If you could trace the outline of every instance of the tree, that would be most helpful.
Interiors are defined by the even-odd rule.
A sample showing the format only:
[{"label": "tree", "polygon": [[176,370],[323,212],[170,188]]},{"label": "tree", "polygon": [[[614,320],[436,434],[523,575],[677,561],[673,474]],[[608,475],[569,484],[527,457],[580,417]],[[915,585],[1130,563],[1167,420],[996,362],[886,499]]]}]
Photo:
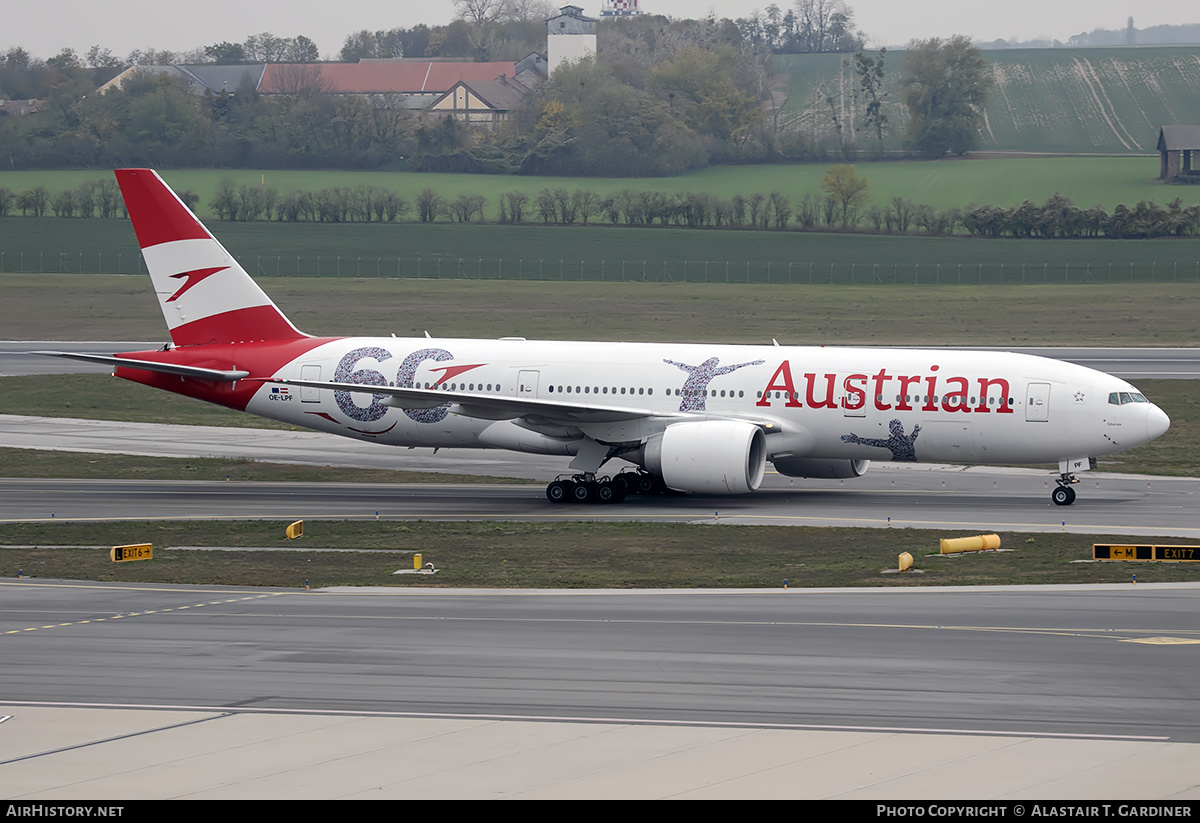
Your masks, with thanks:
[{"label": "tree", "polygon": [[840,213],[841,225],[845,226],[857,224],[859,216],[858,211],[869,201],[867,180],[859,175],[854,166],[844,164],[831,167],[820,185],[827,194],[827,199],[836,207],[834,211]]},{"label": "tree", "polygon": [[722,141],[742,142],[763,114],[758,101],[735,84],[734,77],[737,69],[738,52],[728,45],[706,50],[693,46],[679,50],[672,59],[657,66],[651,73],[651,83],[665,92],[671,108],[681,115],[686,123],[698,133],[711,135]]},{"label": "tree", "polygon": [[105,48],[101,48],[98,44],[90,47],[84,58],[87,66],[94,69],[106,69],[119,68],[122,62],[112,54],[111,50]]},{"label": "tree", "polygon": [[204,47],[204,54],[215,63],[225,65],[244,63],[248,58],[242,45],[224,41]]},{"label": "tree", "polygon": [[445,206],[445,199],[427,187],[416,197],[416,202],[419,220],[423,223],[434,222],[443,211]]},{"label": "tree", "polygon": [[661,176],[702,165],[708,158],[699,136],[672,115],[668,104],[656,99],[650,92],[621,83],[607,64],[599,64],[587,57],[579,62],[561,66],[527,105],[537,107],[542,119],[532,133],[536,143],[522,162],[522,173],[621,176]]},{"label": "tree", "polygon": [[887,125],[887,116],[882,113],[882,104],[887,95],[885,79],[884,64],[886,49],[881,49],[877,58],[873,58],[860,51],[854,56],[854,66],[862,92],[866,100],[864,119],[864,125],[876,132],[880,154],[883,155],[883,133]]},{"label": "tree", "polygon": [[503,9],[503,4],[498,0],[452,0],[459,18],[471,23],[479,24],[496,20],[500,15]]},{"label": "tree", "polygon": [[74,49],[67,48],[63,48],[57,56],[46,59],[46,65],[52,67],[67,77],[74,76],[82,68],[82,64]]},{"label": "tree", "polygon": [[956,35],[946,40],[938,38],[910,43],[904,59],[904,76],[900,83],[904,100],[910,115],[908,139],[911,146],[925,156],[940,157],[949,152],[961,155],[975,146],[978,140],[979,125],[988,93],[996,81],[980,50],[972,45],[966,36]]},{"label": "tree", "polygon": [[276,36],[269,32],[263,32],[247,38],[243,45],[246,56],[250,62],[273,63],[282,62],[286,51],[290,44],[287,39]]},{"label": "tree", "polygon": [[303,35],[299,35],[287,43],[283,57],[283,62],[296,63],[311,63],[320,61],[319,49],[311,39]]}]

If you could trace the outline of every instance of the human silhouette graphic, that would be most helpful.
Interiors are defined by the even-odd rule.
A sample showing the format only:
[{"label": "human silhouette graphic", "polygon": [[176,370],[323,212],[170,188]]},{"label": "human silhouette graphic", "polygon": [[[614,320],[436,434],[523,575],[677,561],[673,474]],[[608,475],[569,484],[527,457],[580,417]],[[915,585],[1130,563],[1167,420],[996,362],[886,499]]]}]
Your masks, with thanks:
[{"label": "human silhouette graphic", "polygon": [[705,411],[709,382],[716,377],[730,373],[744,367],[761,364],[766,361],[760,360],[730,366],[718,367],[719,358],[713,356],[696,367],[666,359],[662,362],[677,366],[689,375],[681,390],[682,398],[679,411]]},{"label": "human silhouette graphic", "polygon": [[841,436],[842,442],[885,448],[891,451],[893,460],[900,461],[916,461],[915,442],[920,431],[920,425],[915,425],[911,435],[906,435],[901,421],[893,418],[890,422],[890,435],[887,439],[859,437],[853,433]]}]

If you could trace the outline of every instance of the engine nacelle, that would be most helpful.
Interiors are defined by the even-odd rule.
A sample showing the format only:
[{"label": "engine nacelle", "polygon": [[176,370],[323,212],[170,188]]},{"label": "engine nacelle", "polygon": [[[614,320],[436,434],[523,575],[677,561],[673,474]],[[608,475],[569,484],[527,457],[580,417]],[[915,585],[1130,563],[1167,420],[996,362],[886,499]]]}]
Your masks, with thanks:
[{"label": "engine nacelle", "polygon": [[844,479],[862,476],[869,468],[870,460],[841,460],[814,458],[789,458],[773,461],[774,468],[782,475],[793,477],[824,479]]},{"label": "engine nacelle", "polygon": [[646,468],[662,477],[668,488],[678,491],[724,494],[740,494],[755,491],[761,483],[765,472],[766,450],[765,436],[759,427],[747,422],[723,420],[709,420],[672,424],[658,437],[647,443],[644,451]]}]

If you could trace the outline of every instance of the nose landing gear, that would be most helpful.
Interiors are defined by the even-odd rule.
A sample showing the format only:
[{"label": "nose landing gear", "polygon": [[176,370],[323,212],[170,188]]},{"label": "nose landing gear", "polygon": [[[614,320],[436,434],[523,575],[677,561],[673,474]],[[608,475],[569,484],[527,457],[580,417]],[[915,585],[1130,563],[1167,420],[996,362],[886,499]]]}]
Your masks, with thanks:
[{"label": "nose landing gear", "polygon": [[1075,471],[1095,470],[1097,464],[1095,457],[1079,457],[1059,461],[1060,474],[1056,481],[1057,486],[1051,493],[1052,500],[1055,505],[1064,506],[1071,505],[1076,499],[1076,491],[1070,487],[1080,481]]},{"label": "nose landing gear", "polygon": [[1056,480],[1057,486],[1051,493],[1052,500],[1055,505],[1064,506],[1070,505],[1076,500],[1076,492],[1070,485],[1080,482],[1078,478],[1074,473],[1064,472]]}]

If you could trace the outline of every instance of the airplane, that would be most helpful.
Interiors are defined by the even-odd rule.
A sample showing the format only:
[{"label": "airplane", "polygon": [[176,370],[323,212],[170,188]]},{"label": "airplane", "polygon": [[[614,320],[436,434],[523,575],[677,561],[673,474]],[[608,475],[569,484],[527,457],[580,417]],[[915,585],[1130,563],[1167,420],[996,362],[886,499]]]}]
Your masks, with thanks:
[{"label": "airplane", "polygon": [[[172,341],[160,349],[107,355],[52,352],[46,354],[112,365],[118,377],[250,413],[340,435],[397,447],[490,448],[572,458],[567,471],[545,488],[551,503],[619,503],[628,495],[676,492],[733,495],[757,491],[769,463],[785,476],[833,479],[859,477],[873,460],[967,464],[1059,463],[1052,502],[1073,504],[1079,472],[1094,468],[1096,458],[1147,443],[1167,431],[1170,418],[1131,384],[1093,369],[1027,354],[921,349],[589,342],[413,338],[315,337],[298,330],[153,169],[123,169],[115,173]],[[629,464],[623,472],[600,474],[614,458]]]}]

